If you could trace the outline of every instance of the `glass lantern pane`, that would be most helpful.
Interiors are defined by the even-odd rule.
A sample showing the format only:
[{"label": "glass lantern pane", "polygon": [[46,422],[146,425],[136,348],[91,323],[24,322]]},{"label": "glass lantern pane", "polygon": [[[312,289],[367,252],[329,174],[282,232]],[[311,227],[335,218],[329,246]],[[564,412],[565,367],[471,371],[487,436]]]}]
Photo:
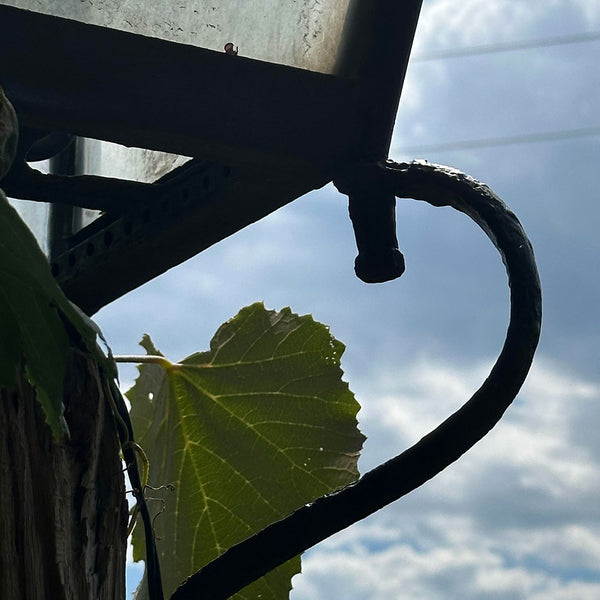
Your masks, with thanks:
[{"label": "glass lantern pane", "polygon": [[350,0],[287,0],[263,0],[259,2],[248,0],[198,0],[192,1],[168,0],[0,0],[2,4],[121,30],[223,52],[226,44],[231,43],[240,56],[326,73],[333,71]]},{"label": "glass lantern pane", "polygon": [[[80,150],[78,154],[77,169],[79,173],[147,183],[153,183],[174,169],[192,160],[188,157],[144,149],[126,147],[118,144],[86,138],[79,140]],[[79,219],[74,224],[74,232],[86,226],[100,216],[101,212],[89,209],[82,209],[79,215]]]},{"label": "glass lantern pane", "polygon": [[49,250],[49,244],[48,242],[50,211],[49,205],[45,203],[25,200],[18,200],[9,198],[9,203],[12,204],[34,235],[43,252],[48,256]]},{"label": "glass lantern pane", "polygon": [[[47,203],[28,200],[14,199],[9,197],[8,201],[17,211],[34,235],[43,252],[48,256],[49,250],[49,233],[50,207]],[[49,160],[31,163],[32,167],[44,173],[48,173]]]},{"label": "glass lantern pane", "polygon": [[148,183],[152,183],[174,169],[188,162],[191,158],[178,155],[144,149],[126,147],[118,144],[91,139],[80,140],[83,144],[83,150],[80,163],[78,165],[81,173]]},{"label": "glass lantern pane", "polygon": [[[117,144],[91,139],[79,138],[76,165],[77,174],[95,175],[148,183],[158,180],[169,172],[192,159],[188,157],[137,148],[128,148]],[[9,202],[17,211],[34,235],[43,252],[48,256],[50,252],[50,203],[8,198]],[[75,208],[72,217],[72,222],[68,227],[73,234],[77,232],[101,216],[101,211],[83,208]],[[49,160],[31,163],[31,167],[43,173],[49,173]]]}]

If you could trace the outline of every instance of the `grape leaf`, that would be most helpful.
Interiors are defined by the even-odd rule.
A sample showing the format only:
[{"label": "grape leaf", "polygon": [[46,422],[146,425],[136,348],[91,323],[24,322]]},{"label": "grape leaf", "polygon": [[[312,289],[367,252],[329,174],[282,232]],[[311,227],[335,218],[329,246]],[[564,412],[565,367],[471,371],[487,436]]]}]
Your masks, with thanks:
[{"label": "grape leaf", "polygon": [[0,179],[6,175],[10,168],[16,154],[18,141],[18,126],[16,114],[12,105],[6,97],[0,85]]},{"label": "grape leaf", "polygon": [[[47,260],[34,236],[0,189],[0,386],[10,387],[15,384],[19,365],[23,362],[27,377],[36,389],[36,396],[42,407],[47,421],[55,436],[69,432],[63,416],[63,390],[69,342],[66,323],[70,325],[103,368],[108,376],[116,375],[112,361],[103,354],[96,341],[97,326],[68,300],[54,279]],[[0,177],[9,168],[14,156],[18,128],[14,109],[0,88]]]},{"label": "grape leaf", "polygon": [[[308,316],[297,316],[287,308],[279,312],[268,311],[258,303],[242,309],[236,317],[221,326],[211,341],[210,351],[194,354],[178,364],[142,365],[135,385],[127,394],[132,406],[131,416],[136,437],[150,459],[150,483],[154,488],[173,485],[172,492],[165,488],[148,490],[148,498],[157,498],[154,523],[167,597],[185,578],[235,544],[318,497],[358,479],[357,460],[364,438],[357,428],[356,414],[359,406],[341,375],[340,360],[344,347],[326,328]],[[292,576],[301,569],[298,556],[236,594],[235,599],[281,600],[288,597]],[[136,526],[133,539],[135,560],[144,559],[143,529]],[[149,354],[160,354],[146,335],[141,343]],[[137,598],[147,598],[143,585]]]},{"label": "grape leaf", "polygon": [[28,379],[36,387],[36,396],[44,411],[47,421],[56,436],[68,432],[63,416],[63,390],[69,342],[66,323],[70,324],[105,371],[108,376],[117,375],[111,359],[105,356],[95,340],[99,330],[93,322],[68,300],[52,276],[49,264],[34,236],[0,189],[0,385],[10,387],[16,382],[17,366],[23,361]]}]

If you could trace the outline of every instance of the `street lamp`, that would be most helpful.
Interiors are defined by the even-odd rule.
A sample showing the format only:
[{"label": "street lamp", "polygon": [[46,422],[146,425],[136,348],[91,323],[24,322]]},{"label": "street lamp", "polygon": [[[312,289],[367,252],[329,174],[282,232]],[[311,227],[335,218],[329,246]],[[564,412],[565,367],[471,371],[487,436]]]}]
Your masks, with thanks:
[{"label": "street lamp", "polygon": [[[298,197],[350,172],[359,164],[385,159],[422,0],[342,0],[252,3],[242,0],[215,3],[135,0],[127,3],[35,0],[5,0],[0,3],[0,82],[17,110],[21,125],[20,158],[2,184],[10,197],[53,203],[49,254],[55,276],[69,297],[90,314],[119,296]],[[54,174],[42,175],[26,162],[51,156],[66,147],[75,135],[137,148],[169,153],[194,159],[173,161],[177,167],[153,181],[116,179],[99,159],[95,175],[75,164],[76,146],[54,159]],[[370,201],[360,200],[352,210],[360,253],[356,266],[357,274],[366,281],[381,281],[398,276],[404,269],[394,233],[393,201],[377,202],[375,190]],[[78,223],[71,208],[100,211],[101,216],[85,227]]]}]

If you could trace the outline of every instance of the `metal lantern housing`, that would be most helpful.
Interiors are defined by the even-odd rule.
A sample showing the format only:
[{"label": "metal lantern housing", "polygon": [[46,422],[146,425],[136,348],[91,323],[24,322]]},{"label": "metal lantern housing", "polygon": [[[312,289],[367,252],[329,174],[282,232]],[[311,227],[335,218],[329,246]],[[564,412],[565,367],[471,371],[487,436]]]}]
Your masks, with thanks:
[{"label": "metal lantern housing", "polygon": [[[289,17],[276,1],[271,12],[255,3],[236,1],[216,5],[213,23],[204,3],[156,3],[140,0],[130,3],[99,2],[99,12],[83,12],[84,2],[0,1],[0,83],[16,108],[21,126],[21,154],[2,186],[10,197],[51,203],[49,255],[55,275],[69,297],[89,313],[278,208],[363,163],[386,158],[419,11],[422,0],[330,0],[317,14],[306,1],[299,12]],[[86,171],[80,148],[84,138],[191,158],[153,181],[123,179]],[[54,156],[50,175],[32,168],[30,161]],[[100,217],[82,227],[80,210],[99,211]],[[229,21],[218,22],[216,11],[227,7]],[[80,141],[58,154],[75,137]],[[212,47],[200,47],[205,37]]]}]

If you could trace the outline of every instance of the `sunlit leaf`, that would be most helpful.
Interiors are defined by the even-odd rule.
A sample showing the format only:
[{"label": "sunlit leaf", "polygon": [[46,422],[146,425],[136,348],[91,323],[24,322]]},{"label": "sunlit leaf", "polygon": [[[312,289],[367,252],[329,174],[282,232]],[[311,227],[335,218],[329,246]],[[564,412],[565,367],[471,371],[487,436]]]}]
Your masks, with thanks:
[{"label": "sunlit leaf", "polygon": [[[150,458],[150,483],[156,488],[172,484],[174,491],[149,489],[150,505],[158,515],[154,523],[167,596],[181,581],[236,543],[318,497],[358,479],[357,458],[364,438],[357,428],[356,416],[359,406],[341,376],[340,361],[344,346],[332,337],[328,329],[308,316],[299,317],[286,308],[279,312],[267,311],[260,303],[245,308],[217,331],[208,350],[166,368],[156,365],[142,365],[137,382],[128,394],[132,404],[132,418],[137,439]],[[300,570],[299,556],[243,590],[235,598],[272,600],[288,598],[292,576]],[[143,532],[135,528],[134,558],[143,559]],[[142,344],[150,355],[159,353],[146,336]]]},{"label": "sunlit leaf", "polygon": [[0,190],[0,385],[8,387],[15,383],[18,365],[23,362],[29,379],[36,389],[37,397],[44,411],[47,421],[55,435],[66,432],[66,423],[63,417],[63,388],[69,341],[65,324],[67,321],[81,337],[95,357],[110,370],[110,365],[96,344],[96,331],[89,320],[67,299],[53,277],[47,259],[37,243],[36,239]]},{"label": "sunlit leaf", "polygon": [[[37,398],[43,409],[48,423],[56,436],[68,431],[63,415],[63,388],[69,342],[66,326],[77,332],[89,350],[102,365],[109,376],[114,374],[112,363],[102,352],[96,342],[97,326],[67,299],[53,277],[49,265],[34,236],[0,190],[0,385],[9,387],[15,384],[19,365],[23,364],[30,382],[35,386]],[[8,172],[17,149],[18,125],[15,111],[0,87],[0,178]]]}]

